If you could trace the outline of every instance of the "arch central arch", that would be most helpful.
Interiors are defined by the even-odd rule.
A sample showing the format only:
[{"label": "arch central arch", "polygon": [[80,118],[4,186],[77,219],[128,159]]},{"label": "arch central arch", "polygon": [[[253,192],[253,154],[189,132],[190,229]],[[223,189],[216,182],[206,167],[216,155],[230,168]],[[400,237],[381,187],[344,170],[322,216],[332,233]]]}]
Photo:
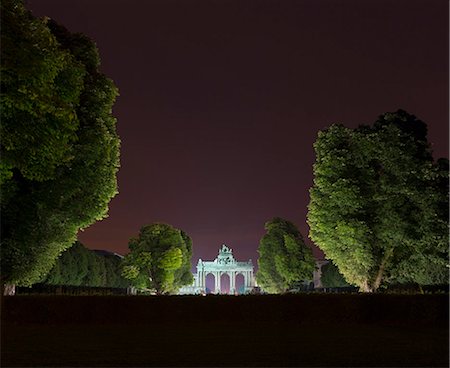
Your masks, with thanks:
[{"label": "arch central arch", "polygon": [[220,272],[220,294],[230,294],[231,275],[227,272]]}]

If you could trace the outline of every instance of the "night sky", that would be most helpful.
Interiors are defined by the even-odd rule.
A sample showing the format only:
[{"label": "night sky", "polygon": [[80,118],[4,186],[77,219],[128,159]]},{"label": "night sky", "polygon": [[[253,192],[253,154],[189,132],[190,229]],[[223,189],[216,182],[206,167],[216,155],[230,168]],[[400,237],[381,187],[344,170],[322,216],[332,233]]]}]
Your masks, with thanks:
[{"label": "night sky", "polygon": [[121,91],[113,109],[122,143],[120,171],[118,175],[119,193],[110,204],[109,217],[79,234],[79,238],[88,248],[109,250],[124,254],[128,251],[128,238],[136,236],[141,225],[162,221],[184,230],[193,238],[195,266],[197,258],[214,259],[222,242],[234,249],[235,258],[242,260],[252,258],[256,264],[258,243],[264,232],[264,223],[276,215],[293,221],[307,239],[306,214],[314,160],[313,144],[319,131],[334,122],[340,122],[349,127],[373,123],[379,114],[403,108],[427,123],[435,157],[448,156],[448,1],[424,0],[354,0],[278,0],[195,1],[185,0],[138,1],[134,0],[28,0],[27,5],[36,16],[49,16],[73,32],[82,32],[94,40],[99,48],[102,62],[101,70],[114,81]]}]

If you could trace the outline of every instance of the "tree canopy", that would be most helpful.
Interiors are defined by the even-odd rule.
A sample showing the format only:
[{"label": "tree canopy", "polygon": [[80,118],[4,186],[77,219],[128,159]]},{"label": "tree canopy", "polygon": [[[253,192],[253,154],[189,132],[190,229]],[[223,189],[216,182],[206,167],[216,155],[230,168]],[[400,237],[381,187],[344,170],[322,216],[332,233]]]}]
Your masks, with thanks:
[{"label": "tree canopy", "polygon": [[258,250],[259,254],[258,265],[258,270],[256,277],[259,285],[265,290],[272,293],[280,293],[285,292],[292,286],[300,281],[312,280],[313,274],[315,267],[315,261],[311,249],[305,245],[302,235],[292,222],[279,218],[275,218],[265,224],[266,234],[261,238]]},{"label": "tree canopy", "polygon": [[143,289],[152,290],[159,294],[176,292],[182,286],[191,284],[193,280],[191,270],[192,242],[189,236],[181,230],[175,228],[167,224],[159,223],[143,226],[140,230],[139,236],[130,240],[129,245],[130,253],[124,258],[123,276],[132,281],[138,289]]},{"label": "tree canopy", "polygon": [[182,253],[182,262],[181,267],[175,270],[174,281],[174,285],[178,288],[182,286],[189,285],[193,283],[193,277],[191,269],[192,249],[192,240],[184,231],[180,230],[180,233],[184,242],[185,246],[181,247]]},{"label": "tree canopy", "polygon": [[338,269],[331,261],[321,267],[321,282],[322,286],[326,288],[341,287],[346,287],[351,286],[346,281],[342,274],[340,273]]},{"label": "tree canopy", "polygon": [[45,284],[101,287],[124,288],[129,286],[130,282],[121,275],[122,267],[120,257],[108,252],[102,252],[89,250],[78,241],[70,248],[62,253],[51,270],[41,282]]},{"label": "tree canopy", "polygon": [[320,132],[314,145],[316,156],[314,167],[314,183],[310,191],[310,200],[308,218],[311,239],[325,252],[327,258],[332,260],[347,281],[358,286],[364,291],[375,291],[384,283],[416,282],[422,284],[448,283],[448,160],[433,161],[429,143],[426,136],[427,130],[426,124],[404,111],[400,110],[394,113],[387,113],[379,117],[373,126],[361,126],[352,130],[336,123],[326,130]]},{"label": "tree canopy", "polygon": [[74,243],[78,231],[105,217],[108,209],[108,203],[117,192],[116,173],[119,166],[119,140],[115,128],[116,121],[112,114],[112,106],[117,95],[117,90],[112,81],[99,72],[99,56],[95,44],[83,34],[72,34],[51,20],[34,18],[20,0],[6,0],[1,2],[1,109],[2,121],[0,132],[2,138],[0,171],[2,226],[1,254],[2,284],[30,285],[42,278],[52,267],[58,255]]}]

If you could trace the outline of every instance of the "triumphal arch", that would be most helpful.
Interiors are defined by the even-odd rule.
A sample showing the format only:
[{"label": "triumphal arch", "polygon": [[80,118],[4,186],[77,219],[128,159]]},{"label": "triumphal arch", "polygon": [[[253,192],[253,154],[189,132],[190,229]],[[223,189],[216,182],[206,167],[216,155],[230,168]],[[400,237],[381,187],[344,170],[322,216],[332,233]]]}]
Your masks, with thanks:
[{"label": "triumphal arch", "polygon": [[196,294],[206,292],[206,278],[209,274],[213,274],[215,282],[213,293],[221,293],[221,275],[228,274],[230,281],[230,294],[236,294],[236,277],[241,274],[244,278],[244,294],[249,292],[255,287],[254,270],[253,265],[251,260],[245,262],[237,261],[233,258],[232,249],[223,244],[216,259],[212,261],[204,261],[199,258],[197,265],[197,273],[193,275],[194,277],[194,281],[193,285],[181,289],[179,294],[184,294],[191,293]]}]

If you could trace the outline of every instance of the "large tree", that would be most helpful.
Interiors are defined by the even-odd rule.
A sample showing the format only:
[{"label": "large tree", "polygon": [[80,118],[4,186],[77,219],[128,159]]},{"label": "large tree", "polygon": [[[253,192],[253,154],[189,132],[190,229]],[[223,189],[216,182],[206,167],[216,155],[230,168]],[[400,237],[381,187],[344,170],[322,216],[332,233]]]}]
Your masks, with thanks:
[{"label": "large tree", "polygon": [[318,134],[318,138],[314,145],[316,156],[314,167],[314,183],[311,189],[308,217],[311,238],[337,266],[348,282],[359,286],[362,291],[376,291],[383,283],[398,282],[416,282],[422,284],[448,283],[448,161],[442,159],[434,162],[427,138],[426,124],[404,111],[400,110],[394,113],[387,113],[379,117],[373,126],[361,126],[356,129],[350,129],[340,125],[334,125]]},{"label": "large tree", "polygon": [[20,0],[6,0],[1,2],[1,138],[1,158],[0,169],[2,226],[1,253],[1,284],[29,285],[39,280],[50,270],[59,254],[73,244],[78,231],[105,217],[108,209],[108,203],[117,192],[116,173],[119,166],[119,141],[115,128],[116,121],[110,112],[118,92],[113,82],[99,72],[99,57],[95,44],[83,34],[72,34],[49,19],[38,19],[25,9]]},{"label": "large tree", "polygon": [[192,244],[191,239],[182,231],[167,224],[159,223],[143,226],[140,231],[139,236],[130,240],[129,245],[130,253],[124,258],[123,275],[132,281],[137,288],[142,289],[152,290],[159,294],[174,293],[182,286],[192,284],[192,278],[191,269]]},{"label": "large tree", "polygon": [[281,293],[286,292],[292,286],[300,281],[312,280],[313,274],[315,267],[315,261],[311,249],[305,245],[302,235],[292,222],[279,218],[275,218],[265,224],[266,233],[260,241],[259,249],[258,270],[256,277],[259,285],[265,290],[272,293]]}]

